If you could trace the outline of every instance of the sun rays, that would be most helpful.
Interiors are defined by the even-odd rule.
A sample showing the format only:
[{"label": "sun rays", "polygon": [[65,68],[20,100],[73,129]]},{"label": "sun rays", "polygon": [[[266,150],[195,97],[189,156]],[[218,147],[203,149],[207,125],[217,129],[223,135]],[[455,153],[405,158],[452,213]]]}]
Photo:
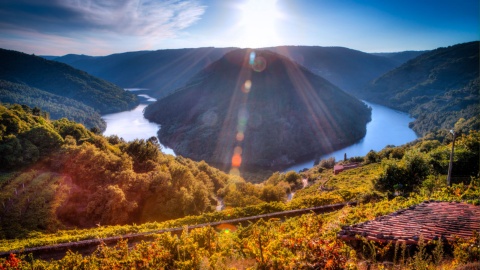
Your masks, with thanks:
[{"label": "sun rays", "polygon": [[241,17],[240,21],[238,23],[238,29],[240,37],[240,44],[246,47],[255,48],[268,46],[279,43],[280,39],[277,33],[277,22],[282,16],[277,7],[277,0],[264,0],[260,1],[256,0],[249,0],[238,7]]}]

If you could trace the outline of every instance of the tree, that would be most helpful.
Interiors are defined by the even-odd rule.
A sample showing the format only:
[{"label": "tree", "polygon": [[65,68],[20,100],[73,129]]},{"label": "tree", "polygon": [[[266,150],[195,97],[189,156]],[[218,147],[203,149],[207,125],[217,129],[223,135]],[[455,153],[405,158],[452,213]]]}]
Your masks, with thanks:
[{"label": "tree", "polygon": [[152,137],[146,141],[142,139],[136,139],[128,144],[126,148],[126,152],[131,156],[134,162],[134,170],[137,172],[146,172],[154,168],[153,162],[157,161],[161,151],[156,137]]},{"label": "tree", "polygon": [[425,154],[423,154],[416,150],[406,151],[404,156],[400,162],[393,159],[383,159],[382,162],[383,171],[377,181],[375,187],[382,191],[394,192],[395,190],[399,190],[403,192],[411,192],[423,182],[430,172],[430,167]]}]

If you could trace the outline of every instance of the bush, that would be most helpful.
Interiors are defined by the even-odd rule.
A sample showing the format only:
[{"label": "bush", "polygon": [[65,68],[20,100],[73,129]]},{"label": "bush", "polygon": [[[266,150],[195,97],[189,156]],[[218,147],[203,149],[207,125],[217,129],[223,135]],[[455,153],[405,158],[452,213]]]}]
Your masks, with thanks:
[{"label": "bush", "polygon": [[332,169],[334,167],[335,163],[335,158],[333,157],[329,157],[331,158],[325,159],[320,161],[319,166],[324,168],[327,169]]}]

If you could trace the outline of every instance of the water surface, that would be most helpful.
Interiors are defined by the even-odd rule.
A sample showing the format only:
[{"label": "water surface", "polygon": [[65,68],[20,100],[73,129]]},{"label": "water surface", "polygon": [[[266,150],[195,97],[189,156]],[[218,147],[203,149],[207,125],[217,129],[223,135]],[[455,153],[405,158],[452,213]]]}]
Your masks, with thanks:
[{"label": "water surface", "polygon": [[[157,100],[147,95],[143,94],[137,96],[142,98],[141,104],[132,110],[116,113],[104,115],[101,117],[107,122],[107,127],[104,133],[105,136],[116,135],[127,141],[131,141],[135,139],[148,139],[153,136],[157,138],[157,131],[161,128],[158,124],[151,122],[144,118],[143,112],[147,105]],[[171,149],[161,145],[163,153],[174,155],[174,151]]]},{"label": "water surface", "polygon": [[[321,156],[320,159],[326,159],[332,157],[337,161],[343,160],[345,152],[347,154],[347,158],[357,156],[365,156],[370,150],[379,151],[388,145],[393,145],[398,146],[412,141],[418,138],[414,131],[407,126],[414,120],[408,114],[398,111],[376,104],[363,101],[366,104],[372,108],[372,119],[367,125],[366,137],[354,144],[334,152]],[[296,164],[284,170],[288,171],[292,170],[297,171],[307,168],[313,168],[314,160],[309,161]]]}]

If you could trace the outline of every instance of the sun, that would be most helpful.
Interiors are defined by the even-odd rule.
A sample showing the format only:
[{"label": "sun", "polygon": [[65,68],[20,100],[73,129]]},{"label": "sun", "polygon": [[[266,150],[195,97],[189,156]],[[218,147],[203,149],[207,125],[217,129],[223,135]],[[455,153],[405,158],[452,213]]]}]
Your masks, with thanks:
[{"label": "sun", "polygon": [[241,13],[241,18],[238,26],[241,33],[241,38],[240,42],[244,47],[257,48],[278,45],[280,40],[277,34],[277,23],[281,16],[277,6],[277,0],[248,0],[238,7]]}]

